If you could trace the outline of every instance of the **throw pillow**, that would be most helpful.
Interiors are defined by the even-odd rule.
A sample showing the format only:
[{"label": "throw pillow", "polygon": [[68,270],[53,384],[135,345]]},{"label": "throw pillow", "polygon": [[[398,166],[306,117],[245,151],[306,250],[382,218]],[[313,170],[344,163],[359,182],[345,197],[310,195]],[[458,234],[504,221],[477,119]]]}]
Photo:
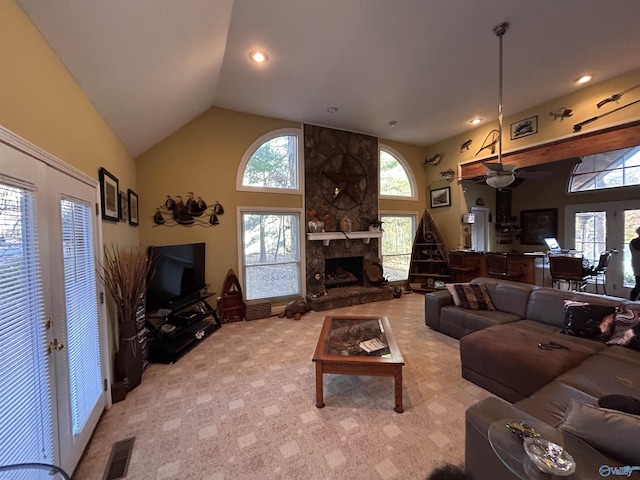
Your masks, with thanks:
[{"label": "throw pillow", "polygon": [[612,410],[588,405],[573,400],[558,428],[568,432],[579,438],[598,450],[629,465],[640,465],[640,422],[640,416],[633,415]]},{"label": "throw pillow", "polygon": [[607,343],[610,345],[620,345],[629,347],[640,351],[640,314],[634,310],[625,310],[616,314],[615,317],[613,335]]},{"label": "throw pillow", "polygon": [[616,307],[603,305],[591,304],[584,302],[565,300],[565,318],[562,333],[574,336],[588,338],[597,339],[605,341],[611,338],[614,321],[614,315],[616,312]]},{"label": "throw pillow", "polygon": [[636,415],[640,415],[640,399],[629,396],[621,395],[617,395],[609,395],[602,397],[598,400],[598,406],[600,407]]},{"label": "throw pillow", "polygon": [[470,285],[467,283],[446,283],[445,286],[452,297],[455,306],[461,306],[460,298],[457,292],[456,287],[458,285]]},{"label": "throw pillow", "polygon": [[480,283],[478,284],[455,284],[455,289],[460,301],[460,307],[473,310],[496,310],[492,302],[487,288],[485,284]]}]

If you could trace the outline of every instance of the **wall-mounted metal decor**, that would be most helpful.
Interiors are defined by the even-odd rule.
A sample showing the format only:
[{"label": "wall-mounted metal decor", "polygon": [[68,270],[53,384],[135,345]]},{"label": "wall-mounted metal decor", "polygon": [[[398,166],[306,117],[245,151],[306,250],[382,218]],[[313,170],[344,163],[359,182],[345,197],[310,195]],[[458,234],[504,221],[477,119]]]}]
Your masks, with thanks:
[{"label": "wall-mounted metal decor", "polygon": [[185,201],[182,196],[177,195],[173,197],[168,194],[163,204],[157,207],[153,219],[156,225],[174,226],[177,225],[188,226],[197,225],[207,227],[215,226],[219,224],[218,215],[224,214],[224,209],[221,204],[217,201],[213,205],[209,205],[200,197],[196,197],[193,192],[189,192]]}]

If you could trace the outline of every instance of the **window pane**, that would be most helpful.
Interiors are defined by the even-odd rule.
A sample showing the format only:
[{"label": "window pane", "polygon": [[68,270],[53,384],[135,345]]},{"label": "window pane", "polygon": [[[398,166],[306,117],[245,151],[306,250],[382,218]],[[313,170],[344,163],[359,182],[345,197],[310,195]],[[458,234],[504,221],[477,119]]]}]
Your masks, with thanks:
[{"label": "window pane", "polygon": [[592,264],[597,262],[600,254],[606,250],[606,214],[603,210],[599,212],[580,212],[575,215],[575,249],[583,252],[584,258],[589,260]]},{"label": "window pane", "polygon": [[64,270],[65,304],[67,319],[67,342],[72,428],[73,436],[80,432],[100,397],[102,391],[96,284],[93,248],[93,239],[91,207],[62,199],[61,204]]},{"label": "window pane", "polygon": [[284,214],[249,212],[244,212],[242,216],[243,234],[243,262],[246,299],[272,298],[283,297],[300,294],[301,292],[299,221],[297,214],[289,213]]},{"label": "window pane", "polygon": [[640,184],[640,146],[595,154],[583,157],[572,173],[569,184],[569,192],[574,192],[599,189],[613,188]]},{"label": "window pane", "polygon": [[0,465],[30,462],[52,463],[53,459],[53,438],[51,393],[49,389],[50,363],[46,357],[46,339],[43,300],[43,289],[40,275],[34,212],[35,197],[31,191],[0,183],[0,433]]},{"label": "window pane", "polygon": [[412,196],[411,184],[405,169],[395,156],[386,151],[381,149],[380,152],[380,195],[405,196]]},{"label": "window pane", "polygon": [[297,136],[287,135],[274,138],[262,144],[253,154],[247,164],[243,176],[243,186],[292,189],[298,188],[297,163]]},{"label": "window pane", "polygon": [[408,280],[409,269],[413,239],[415,231],[415,216],[411,215],[400,215],[396,216],[384,215],[380,217],[383,222],[382,253],[382,259],[384,274],[388,281]]}]

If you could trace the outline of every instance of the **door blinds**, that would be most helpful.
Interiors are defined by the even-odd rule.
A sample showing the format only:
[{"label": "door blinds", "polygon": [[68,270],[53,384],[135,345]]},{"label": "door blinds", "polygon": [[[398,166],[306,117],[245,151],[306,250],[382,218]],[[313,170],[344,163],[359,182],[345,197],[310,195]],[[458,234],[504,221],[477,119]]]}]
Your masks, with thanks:
[{"label": "door blinds", "polygon": [[0,464],[4,465],[28,462],[52,463],[52,409],[49,377],[52,372],[48,359],[43,302],[43,292],[36,239],[35,204],[34,188],[17,183],[0,176],[0,433]]}]

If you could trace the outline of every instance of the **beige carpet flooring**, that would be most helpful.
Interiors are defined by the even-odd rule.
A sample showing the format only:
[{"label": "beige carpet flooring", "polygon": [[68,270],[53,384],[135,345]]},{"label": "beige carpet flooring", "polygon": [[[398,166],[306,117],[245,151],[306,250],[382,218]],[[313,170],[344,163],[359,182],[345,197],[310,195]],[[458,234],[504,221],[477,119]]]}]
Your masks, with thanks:
[{"label": "beige carpet flooring", "polygon": [[[436,467],[445,463],[462,464],[464,460],[464,409],[490,394],[461,378],[458,341],[428,329],[424,323],[424,297],[417,294],[405,294],[401,298],[323,312],[309,312],[299,321],[274,317],[248,322],[227,323],[173,365],[152,364],[143,375],[142,384],[104,414],[73,479],[102,479],[113,442],[136,436],[127,479],[189,479],[200,480],[249,479],[424,479]],[[406,364],[403,371],[404,414],[393,412],[393,378],[337,375],[325,375],[325,409],[315,408],[315,367],[311,360],[324,317],[328,315],[387,315]]]}]

